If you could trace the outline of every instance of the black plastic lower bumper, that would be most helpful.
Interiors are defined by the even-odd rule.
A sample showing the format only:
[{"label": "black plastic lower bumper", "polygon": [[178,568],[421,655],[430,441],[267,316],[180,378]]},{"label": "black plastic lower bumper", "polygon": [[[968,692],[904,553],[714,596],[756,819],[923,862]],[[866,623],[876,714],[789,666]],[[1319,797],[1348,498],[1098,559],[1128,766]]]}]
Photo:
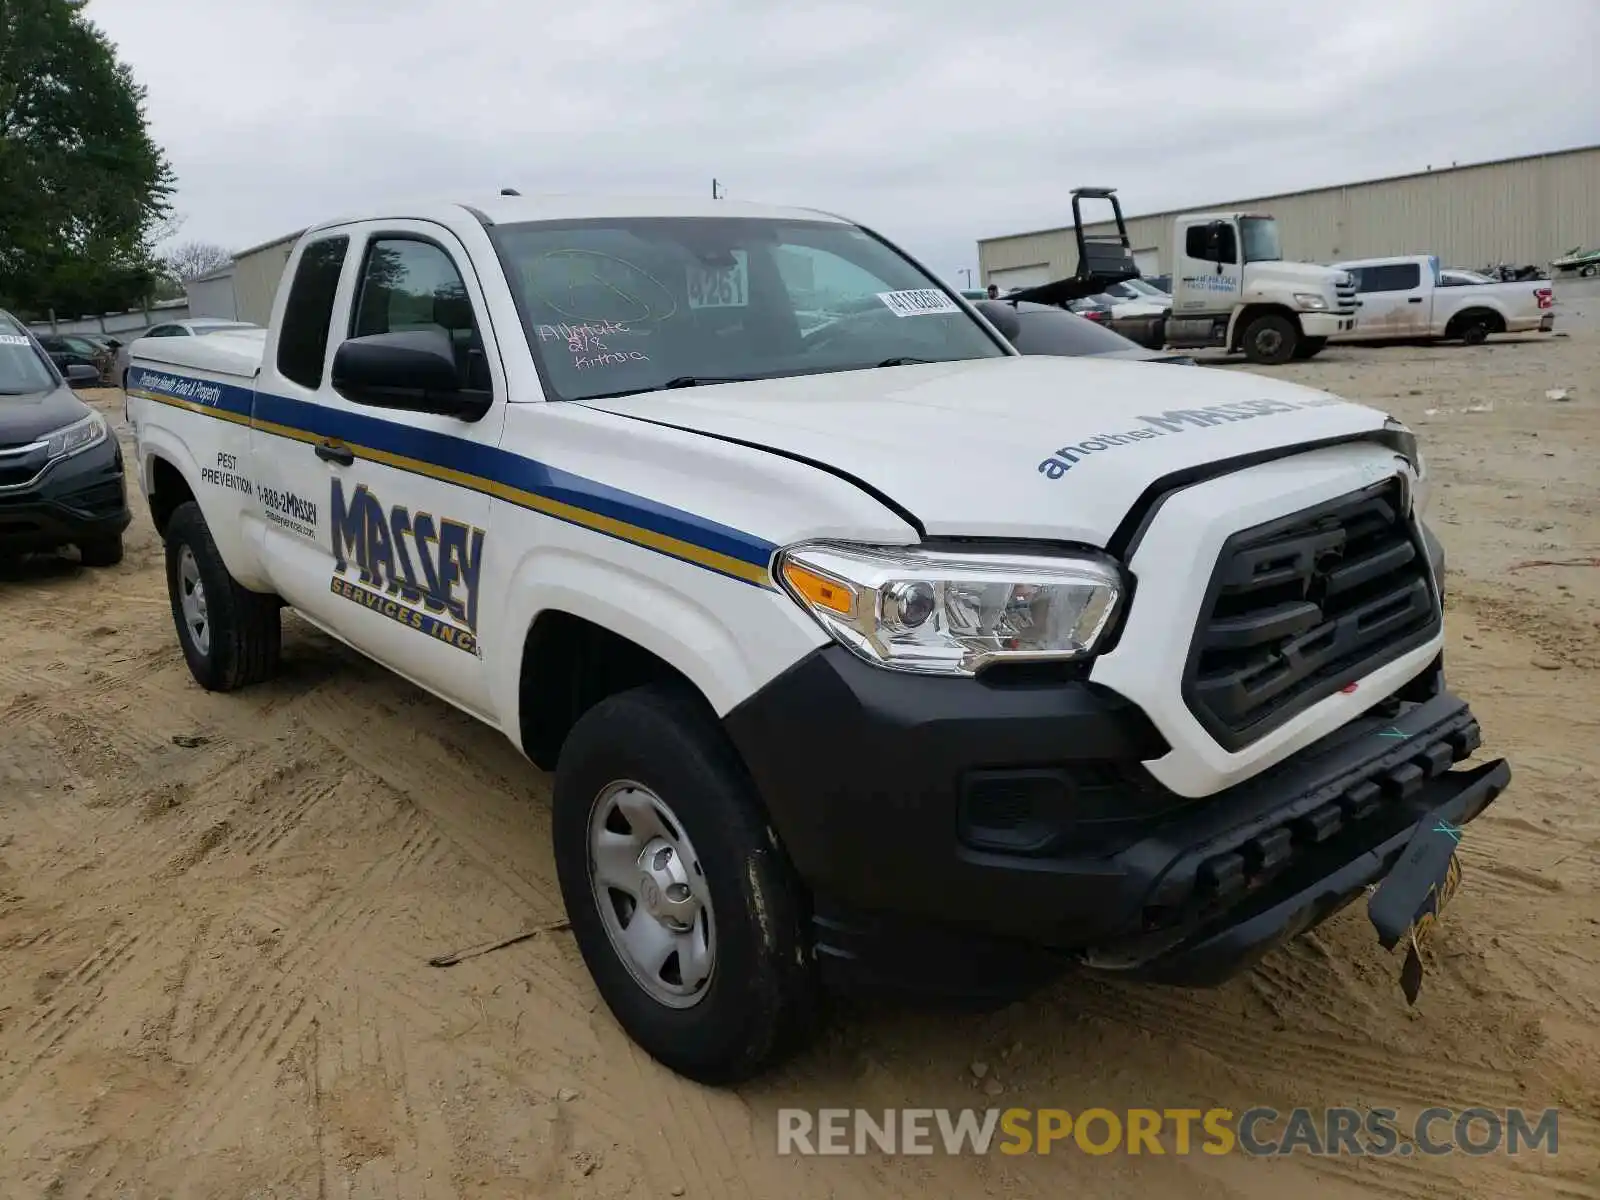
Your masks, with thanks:
[{"label": "black plastic lower bumper", "polygon": [[0,491],[0,553],[15,554],[46,551],[121,534],[132,521],[127,499],[121,448],[113,438],[103,444],[55,464],[26,489]]},{"label": "black plastic lower bumper", "polygon": [[1002,683],[920,677],[879,670],[836,646],[820,650],[728,715],[726,724],[768,806],[776,831],[813,895],[817,952],[825,965],[855,981],[964,995],[1013,992],[1076,961],[1167,982],[1210,983],[1226,978],[1281,941],[1320,922],[1390,870],[1419,819],[1438,813],[1461,825],[1477,816],[1510,781],[1506,763],[1453,771],[1479,744],[1478,727],[1464,702],[1444,690],[1441,665],[1367,714],[1242,785],[1198,800],[1170,793],[1139,765],[1165,751],[1161,738],[1136,706],[1083,680]]}]

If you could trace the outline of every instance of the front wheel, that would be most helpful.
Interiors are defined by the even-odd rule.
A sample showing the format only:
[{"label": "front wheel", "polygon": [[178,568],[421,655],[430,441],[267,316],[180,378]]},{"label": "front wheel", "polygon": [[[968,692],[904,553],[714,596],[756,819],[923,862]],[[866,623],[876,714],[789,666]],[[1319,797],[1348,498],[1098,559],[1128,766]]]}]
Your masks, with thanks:
[{"label": "front wheel", "polygon": [[167,578],[172,612],[183,652],[194,679],[209,691],[229,691],[265,680],[277,672],[281,649],[280,605],[277,597],[250,591],[234,581],[215,544],[198,503],[191,500],[179,505],[169,519],[165,533]]},{"label": "front wheel", "polygon": [[1297,360],[1308,360],[1314,357],[1324,349],[1328,341],[1328,337],[1310,337],[1300,339],[1294,350],[1293,357]]},{"label": "front wheel", "polygon": [[1255,318],[1245,329],[1242,339],[1242,347],[1246,356],[1251,362],[1276,365],[1288,362],[1294,356],[1300,332],[1293,321],[1280,315],[1268,314]]},{"label": "front wheel", "polygon": [[651,1056],[681,1075],[711,1086],[738,1083],[772,1066],[798,1047],[814,1025],[817,995],[801,887],[771,833],[743,764],[698,697],[679,687],[651,685],[610,696],[585,713],[571,730],[558,762],[553,791],[553,840],[560,885],[576,942],[601,995],[624,1031]]}]

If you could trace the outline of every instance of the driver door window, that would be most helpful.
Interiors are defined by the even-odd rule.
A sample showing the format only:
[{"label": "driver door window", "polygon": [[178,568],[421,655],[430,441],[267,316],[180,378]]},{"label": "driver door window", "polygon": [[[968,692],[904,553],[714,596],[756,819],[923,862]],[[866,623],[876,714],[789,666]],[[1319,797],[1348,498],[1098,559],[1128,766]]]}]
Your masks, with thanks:
[{"label": "driver door window", "polygon": [[462,388],[487,391],[492,387],[480,331],[461,274],[449,256],[436,244],[413,238],[379,238],[371,244],[363,268],[350,331],[351,337],[436,328],[450,337]]}]

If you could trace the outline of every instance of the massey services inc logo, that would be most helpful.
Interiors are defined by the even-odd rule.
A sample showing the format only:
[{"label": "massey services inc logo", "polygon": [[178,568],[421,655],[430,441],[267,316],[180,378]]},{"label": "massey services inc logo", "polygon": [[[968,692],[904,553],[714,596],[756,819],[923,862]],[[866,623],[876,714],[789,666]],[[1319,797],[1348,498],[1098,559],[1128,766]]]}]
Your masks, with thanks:
[{"label": "massey services inc logo", "polygon": [[1124,446],[1172,434],[1267,416],[1347,403],[1335,397],[1317,397],[1306,401],[1260,400],[1221,404],[1193,409],[1170,410],[1154,416],[1142,415],[1137,418],[1145,425],[1111,434],[1101,433],[1077,443],[1063,446],[1038,465],[1037,470],[1051,480],[1059,479],[1085,457],[1115,447]]},{"label": "massey services inc logo", "polygon": [[1058,1108],[956,1109],[943,1108],[778,1110],[776,1145],[778,1155],[1046,1155],[1055,1154],[1171,1156],[1208,1155],[1355,1157],[1557,1154],[1559,1110],[1428,1107],[1405,1121],[1395,1109],[1342,1107],[1278,1109],[1263,1106],[1237,1111],[1225,1108],[1089,1108],[1076,1111]]}]

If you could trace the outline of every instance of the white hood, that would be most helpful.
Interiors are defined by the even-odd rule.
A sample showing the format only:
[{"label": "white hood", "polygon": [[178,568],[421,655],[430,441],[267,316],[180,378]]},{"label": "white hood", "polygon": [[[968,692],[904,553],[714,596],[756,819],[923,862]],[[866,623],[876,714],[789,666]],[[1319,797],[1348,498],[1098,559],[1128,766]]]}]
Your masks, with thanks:
[{"label": "white hood", "polygon": [[1297,285],[1319,292],[1332,289],[1339,277],[1349,274],[1342,269],[1303,263],[1260,261],[1249,264],[1250,281],[1255,285],[1274,284],[1291,287]]},{"label": "white hood", "polygon": [[1232,370],[1048,356],[1009,357],[825,374],[639,394],[584,403],[591,408],[710,434],[797,455],[842,471],[878,490],[917,517],[929,535],[1047,538],[1103,546],[1146,489],[1164,476],[1203,464],[1297,445],[1382,430],[1387,414],[1309,388]]}]

